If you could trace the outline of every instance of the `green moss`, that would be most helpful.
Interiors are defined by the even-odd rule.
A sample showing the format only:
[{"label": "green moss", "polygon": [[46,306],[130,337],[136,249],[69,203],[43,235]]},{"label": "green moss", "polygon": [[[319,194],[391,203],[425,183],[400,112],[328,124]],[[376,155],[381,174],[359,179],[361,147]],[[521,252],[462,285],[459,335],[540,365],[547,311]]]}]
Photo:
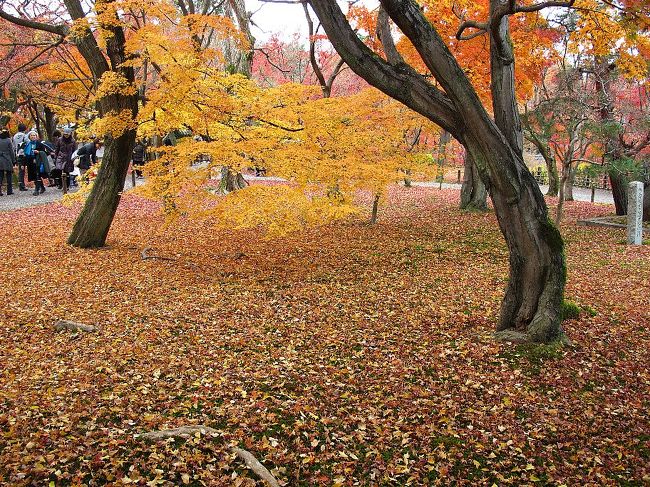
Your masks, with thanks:
[{"label": "green moss", "polygon": [[564,253],[564,242],[560,233],[558,229],[554,223],[548,217],[545,223],[542,224],[542,229],[545,238],[551,249],[557,252]]},{"label": "green moss", "polygon": [[591,317],[593,317],[597,315],[597,313],[591,306],[585,305],[581,305],[581,309]]},{"label": "green moss", "polygon": [[579,306],[573,302],[568,300],[563,300],[561,307],[561,317],[562,321],[569,319],[575,319],[579,317],[581,310]]}]

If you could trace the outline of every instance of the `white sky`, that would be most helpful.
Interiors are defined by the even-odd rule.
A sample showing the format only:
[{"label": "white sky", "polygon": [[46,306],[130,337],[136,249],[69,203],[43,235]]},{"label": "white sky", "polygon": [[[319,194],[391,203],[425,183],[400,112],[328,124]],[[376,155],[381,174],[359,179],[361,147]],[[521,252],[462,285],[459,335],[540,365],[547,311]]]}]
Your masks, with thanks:
[{"label": "white sky", "polygon": [[307,33],[307,28],[303,8],[301,4],[266,3],[258,0],[245,0],[246,8],[249,12],[253,12],[252,20],[258,27],[252,26],[252,33],[258,42],[262,42],[273,34],[276,33],[280,34],[281,38],[287,39],[297,32],[301,33],[306,39]]},{"label": "white sky", "polygon": [[[258,27],[252,26],[252,33],[258,42],[263,42],[273,34],[278,33],[282,39],[288,39],[297,32],[301,34],[305,40],[307,36],[307,26],[302,3],[293,4],[265,2],[261,0],[245,0],[246,10],[253,13],[252,20]],[[361,0],[361,4],[368,5],[378,4],[378,0]],[[315,14],[311,11],[311,15],[315,28],[319,23]],[[338,1],[345,13],[347,10],[347,1]],[[324,33],[321,27],[320,34]]]}]

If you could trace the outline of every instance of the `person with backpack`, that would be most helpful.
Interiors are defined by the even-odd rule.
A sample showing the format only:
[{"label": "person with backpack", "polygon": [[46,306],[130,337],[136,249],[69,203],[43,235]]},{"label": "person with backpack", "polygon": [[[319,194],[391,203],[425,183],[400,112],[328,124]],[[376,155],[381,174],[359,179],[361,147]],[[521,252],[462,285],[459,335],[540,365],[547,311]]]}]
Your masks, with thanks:
[{"label": "person with backpack", "polygon": [[27,191],[24,180],[25,180],[26,161],[24,155],[24,147],[28,141],[27,133],[27,128],[25,124],[21,123],[18,126],[18,132],[13,137],[13,145],[16,157],[16,162],[18,166],[18,182],[20,191]]},{"label": "person with backpack", "polygon": [[76,142],[72,136],[72,129],[68,127],[63,129],[63,135],[56,141],[53,160],[56,169],[61,172],[61,178],[59,182],[59,189],[63,189],[64,193],[67,193],[68,178],[70,173],[74,171],[74,165],[72,159],[72,155],[76,149]]},{"label": "person with backpack", "polygon": [[48,149],[40,140],[38,133],[32,129],[28,136],[29,141],[24,147],[24,153],[28,174],[28,180],[35,182],[35,190],[33,194],[35,197],[45,192],[45,187],[43,183],[43,177],[47,177],[48,171],[48,166],[47,157]]},{"label": "person with backpack", "polygon": [[0,196],[2,196],[2,186],[3,180],[6,176],[7,184],[7,195],[13,194],[12,186],[13,170],[16,160],[16,156],[14,146],[8,130],[3,127],[0,131]]}]

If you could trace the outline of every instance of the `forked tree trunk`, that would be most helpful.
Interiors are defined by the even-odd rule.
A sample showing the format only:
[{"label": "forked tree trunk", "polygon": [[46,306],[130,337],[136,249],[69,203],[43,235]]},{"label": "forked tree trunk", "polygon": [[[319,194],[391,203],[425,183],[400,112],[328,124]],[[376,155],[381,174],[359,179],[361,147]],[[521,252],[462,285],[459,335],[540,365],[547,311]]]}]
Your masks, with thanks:
[{"label": "forked tree trunk", "polygon": [[369,50],[353,31],[335,0],[311,0],[312,5],[323,25],[333,45],[352,70],[388,95],[398,100],[450,132],[470,153],[484,182],[489,189],[501,231],[508,245],[510,258],[510,277],[501,308],[498,330],[512,332],[520,339],[547,343],[562,336],[560,312],[565,280],[563,241],[556,227],[549,221],[547,208],[538,185],[524,164],[522,153],[522,134],[514,93],[514,59],[507,27],[507,16],[498,15],[510,4],[499,0],[490,0],[491,9],[490,38],[497,41],[491,45],[493,110],[496,119],[490,118],[466,75],[434,27],[426,18],[419,4],[411,0],[381,0],[382,6],[415,48],[444,93],[426,80],[414,69],[404,63],[391,64]]},{"label": "forked tree trunk", "polygon": [[478,170],[473,162],[470,154],[466,150],[464,162],[464,178],[461,190],[461,195],[460,209],[470,210],[487,211],[487,190],[479,175]]},{"label": "forked tree trunk", "polygon": [[234,191],[245,188],[248,184],[241,173],[237,171],[233,171],[230,167],[224,166],[221,170],[221,180],[219,184],[218,191],[222,194],[227,194]]}]

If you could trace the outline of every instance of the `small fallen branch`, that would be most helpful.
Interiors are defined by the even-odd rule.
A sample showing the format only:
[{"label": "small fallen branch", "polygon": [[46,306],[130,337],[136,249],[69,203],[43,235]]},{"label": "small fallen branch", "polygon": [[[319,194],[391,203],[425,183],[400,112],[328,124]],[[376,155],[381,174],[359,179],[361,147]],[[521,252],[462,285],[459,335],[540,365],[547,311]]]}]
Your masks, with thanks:
[{"label": "small fallen branch", "polygon": [[54,325],[54,329],[57,331],[65,330],[78,331],[93,332],[97,330],[97,327],[94,325],[89,325],[81,323],[65,320],[59,320]]},{"label": "small fallen branch", "polygon": [[147,246],[141,252],[141,256],[142,260],[155,259],[169,261],[175,261],[176,259],[168,257],[166,257],[151,255],[149,253],[152,249],[151,247]]},{"label": "small fallen branch", "polygon": [[[139,439],[154,441],[172,438],[189,438],[194,436],[198,433],[215,437],[220,435],[218,430],[204,425],[190,425],[168,430],[162,430],[145,433],[135,436]],[[236,447],[231,447],[230,451],[238,457],[262,480],[271,487],[281,487],[277,480],[264,465],[261,464],[249,451]]]}]

